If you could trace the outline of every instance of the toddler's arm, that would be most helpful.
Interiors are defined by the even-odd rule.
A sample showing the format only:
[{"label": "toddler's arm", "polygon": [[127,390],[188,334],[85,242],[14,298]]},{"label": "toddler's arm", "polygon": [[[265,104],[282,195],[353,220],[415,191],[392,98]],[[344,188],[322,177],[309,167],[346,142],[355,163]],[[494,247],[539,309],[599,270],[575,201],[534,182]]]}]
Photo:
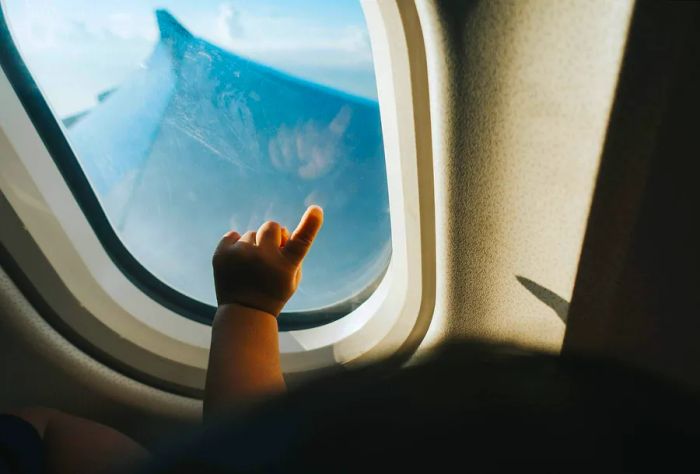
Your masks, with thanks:
[{"label": "toddler's arm", "polygon": [[248,232],[242,236],[235,232],[229,232],[223,237],[214,254],[213,263],[218,309],[214,320],[211,347],[204,399],[204,419],[216,412],[257,397],[285,391],[279,356],[277,317],[296,289],[301,279],[302,262],[323,222],[323,213],[319,206],[310,206],[293,234],[289,236],[285,228],[274,222],[266,222],[255,232]]}]

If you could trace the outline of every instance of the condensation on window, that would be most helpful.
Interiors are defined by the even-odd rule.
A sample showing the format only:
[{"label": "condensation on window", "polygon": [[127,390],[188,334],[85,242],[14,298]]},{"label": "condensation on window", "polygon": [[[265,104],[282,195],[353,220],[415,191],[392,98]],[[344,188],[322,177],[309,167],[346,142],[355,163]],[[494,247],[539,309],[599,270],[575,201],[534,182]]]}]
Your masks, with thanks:
[{"label": "condensation on window", "polygon": [[250,231],[270,219],[292,228],[307,205],[320,204],[326,213],[324,228],[305,264],[303,282],[286,310],[305,310],[344,305],[350,310],[362,302],[376,285],[388,265],[391,252],[389,209],[383,144],[370,47],[361,7],[356,0],[330,2],[313,0],[237,2],[160,2],[167,9],[158,9],[149,1],[91,2],[84,0],[43,1],[7,0],[5,12],[22,56],[57,116],[62,121],[71,146],[119,238],[144,267],[174,289],[201,301],[215,304],[210,256],[221,235],[227,230]]}]

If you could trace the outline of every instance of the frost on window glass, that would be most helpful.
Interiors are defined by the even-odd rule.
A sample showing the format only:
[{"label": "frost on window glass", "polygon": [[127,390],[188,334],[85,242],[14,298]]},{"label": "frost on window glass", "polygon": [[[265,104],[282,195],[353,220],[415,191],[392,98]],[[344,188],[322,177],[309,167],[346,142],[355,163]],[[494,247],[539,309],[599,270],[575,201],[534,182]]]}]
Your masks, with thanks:
[{"label": "frost on window glass", "polygon": [[203,302],[215,303],[209,257],[225,230],[252,231],[266,220],[277,220],[291,228],[308,204],[317,203],[326,211],[325,226],[305,264],[303,283],[286,310],[308,310],[340,305],[351,309],[367,297],[387,267],[391,252],[388,196],[381,129],[369,40],[358,0],[264,0],[228,2],[48,0],[5,0],[5,12],[21,54],[56,115],[62,121],[70,144],[119,238],[146,269],[172,287]]}]

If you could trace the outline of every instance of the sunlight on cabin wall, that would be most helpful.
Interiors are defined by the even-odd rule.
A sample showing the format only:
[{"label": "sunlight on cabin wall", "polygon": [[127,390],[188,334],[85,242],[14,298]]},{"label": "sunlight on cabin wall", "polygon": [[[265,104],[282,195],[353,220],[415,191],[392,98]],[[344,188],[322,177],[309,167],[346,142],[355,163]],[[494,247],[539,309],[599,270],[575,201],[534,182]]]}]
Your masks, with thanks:
[{"label": "sunlight on cabin wall", "polygon": [[571,296],[585,227],[632,8],[632,1],[492,1],[452,2],[447,0],[434,2],[422,1],[418,5],[428,46],[436,179],[438,292],[435,318],[421,348],[430,347],[446,337],[473,337],[512,342],[552,351],[559,351],[565,329],[560,305],[543,303],[515,277],[523,277],[569,302]]}]

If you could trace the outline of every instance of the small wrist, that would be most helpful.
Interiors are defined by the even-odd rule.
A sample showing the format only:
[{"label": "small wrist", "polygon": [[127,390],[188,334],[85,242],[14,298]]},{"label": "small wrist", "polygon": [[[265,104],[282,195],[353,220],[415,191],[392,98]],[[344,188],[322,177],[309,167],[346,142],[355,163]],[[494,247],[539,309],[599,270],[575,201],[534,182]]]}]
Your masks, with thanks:
[{"label": "small wrist", "polygon": [[277,319],[277,315],[265,310],[239,303],[224,303],[218,305],[218,306],[215,318],[217,319],[221,317],[228,317],[233,314],[248,314],[253,315],[257,314],[261,317],[268,316],[276,320]]}]

